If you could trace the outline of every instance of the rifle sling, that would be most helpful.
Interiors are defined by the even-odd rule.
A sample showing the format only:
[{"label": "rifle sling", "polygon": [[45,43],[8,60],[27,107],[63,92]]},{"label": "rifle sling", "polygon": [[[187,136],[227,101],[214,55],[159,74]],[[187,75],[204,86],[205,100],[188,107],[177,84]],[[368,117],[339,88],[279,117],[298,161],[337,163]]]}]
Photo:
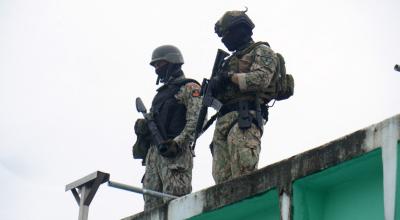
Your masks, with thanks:
[{"label": "rifle sling", "polygon": [[201,133],[205,132],[213,123],[217,118],[218,117],[218,113],[217,113],[213,115],[207,122],[204,126],[201,131]]}]

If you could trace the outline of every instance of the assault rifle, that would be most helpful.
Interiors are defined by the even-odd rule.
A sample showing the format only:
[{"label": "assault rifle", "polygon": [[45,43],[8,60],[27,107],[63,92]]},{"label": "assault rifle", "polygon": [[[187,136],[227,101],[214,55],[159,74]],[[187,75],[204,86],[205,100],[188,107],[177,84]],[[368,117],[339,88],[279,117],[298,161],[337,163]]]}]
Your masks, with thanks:
[{"label": "assault rifle", "polygon": [[164,140],[156,124],[151,115],[147,114],[147,112],[146,108],[143,103],[140,97],[139,97],[137,98],[136,99],[136,108],[138,112],[142,113],[147,123],[148,128],[152,136],[152,139],[154,143],[157,147],[160,152],[161,153],[166,151],[168,147],[163,144]]},{"label": "assault rifle", "polygon": [[222,103],[212,96],[215,95],[215,91],[212,91],[213,87],[209,86],[211,81],[217,74],[220,70],[222,64],[224,60],[230,54],[220,49],[218,49],[216,57],[214,63],[211,76],[210,79],[208,79],[204,78],[202,82],[201,88],[201,92],[200,92],[203,97],[202,102],[202,106],[200,110],[195,131],[194,137],[194,141],[192,145],[192,150],[194,150],[196,143],[197,139],[203,132],[208,126],[203,127],[204,123],[207,113],[208,107],[212,107],[213,108],[218,112],[222,106]]}]

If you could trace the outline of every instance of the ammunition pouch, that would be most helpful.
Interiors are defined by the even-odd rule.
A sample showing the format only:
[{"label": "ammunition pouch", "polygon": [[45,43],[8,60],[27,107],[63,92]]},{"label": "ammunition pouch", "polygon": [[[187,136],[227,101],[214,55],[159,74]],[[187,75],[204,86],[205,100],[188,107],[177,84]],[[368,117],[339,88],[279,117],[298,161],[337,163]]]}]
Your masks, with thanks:
[{"label": "ammunition pouch", "polygon": [[134,127],[135,133],[137,137],[137,139],[135,143],[132,148],[132,154],[134,159],[143,159],[143,163],[146,157],[151,141],[151,135],[149,131],[146,119],[137,119]]},{"label": "ammunition pouch", "polygon": [[132,148],[132,152],[134,160],[135,159],[145,159],[149,148],[151,143],[151,135],[143,136],[145,135],[137,135],[137,139],[135,143]]},{"label": "ammunition pouch", "polygon": [[134,130],[136,135],[141,136],[145,136],[149,134],[149,131],[146,119],[137,119],[134,126]]}]

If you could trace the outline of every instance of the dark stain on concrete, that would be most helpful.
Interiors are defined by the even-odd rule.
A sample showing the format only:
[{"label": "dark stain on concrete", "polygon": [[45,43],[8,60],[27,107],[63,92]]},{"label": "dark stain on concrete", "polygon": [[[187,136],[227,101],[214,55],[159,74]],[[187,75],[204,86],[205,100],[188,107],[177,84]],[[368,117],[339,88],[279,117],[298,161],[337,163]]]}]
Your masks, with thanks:
[{"label": "dark stain on concrete", "polygon": [[297,179],[320,171],[363,154],[362,145],[366,136],[366,130],[361,130],[351,134],[317,148],[305,152],[274,164],[265,167],[250,174],[216,185],[205,190],[206,198],[204,207],[204,211],[210,211],[265,192],[275,187],[280,194],[284,192],[291,196],[291,186],[293,181]]}]

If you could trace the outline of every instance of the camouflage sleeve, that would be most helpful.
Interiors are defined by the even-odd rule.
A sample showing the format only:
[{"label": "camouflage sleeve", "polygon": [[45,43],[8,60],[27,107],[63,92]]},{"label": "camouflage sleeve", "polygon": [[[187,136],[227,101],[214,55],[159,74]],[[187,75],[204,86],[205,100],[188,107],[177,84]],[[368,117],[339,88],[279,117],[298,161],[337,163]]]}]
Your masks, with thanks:
[{"label": "camouflage sleeve", "polygon": [[237,73],[238,77],[239,87],[242,92],[253,91],[264,91],[269,85],[276,70],[278,63],[278,59],[275,53],[268,47],[264,45],[257,46],[252,52],[254,57],[254,60],[250,67],[250,72],[246,73]]},{"label": "camouflage sleeve", "polygon": [[184,128],[180,134],[176,137],[174,139],[181,147],[193,141],[194,137],[194,132],[196,127],[198,116],[201,106],[202,98],[201,100],[200,92],[201,86],[193,82],[189,82],[180,88],[179,92],[175,96],[180,103],[184,104],[187,110],[186,113],[186,124]]}]

